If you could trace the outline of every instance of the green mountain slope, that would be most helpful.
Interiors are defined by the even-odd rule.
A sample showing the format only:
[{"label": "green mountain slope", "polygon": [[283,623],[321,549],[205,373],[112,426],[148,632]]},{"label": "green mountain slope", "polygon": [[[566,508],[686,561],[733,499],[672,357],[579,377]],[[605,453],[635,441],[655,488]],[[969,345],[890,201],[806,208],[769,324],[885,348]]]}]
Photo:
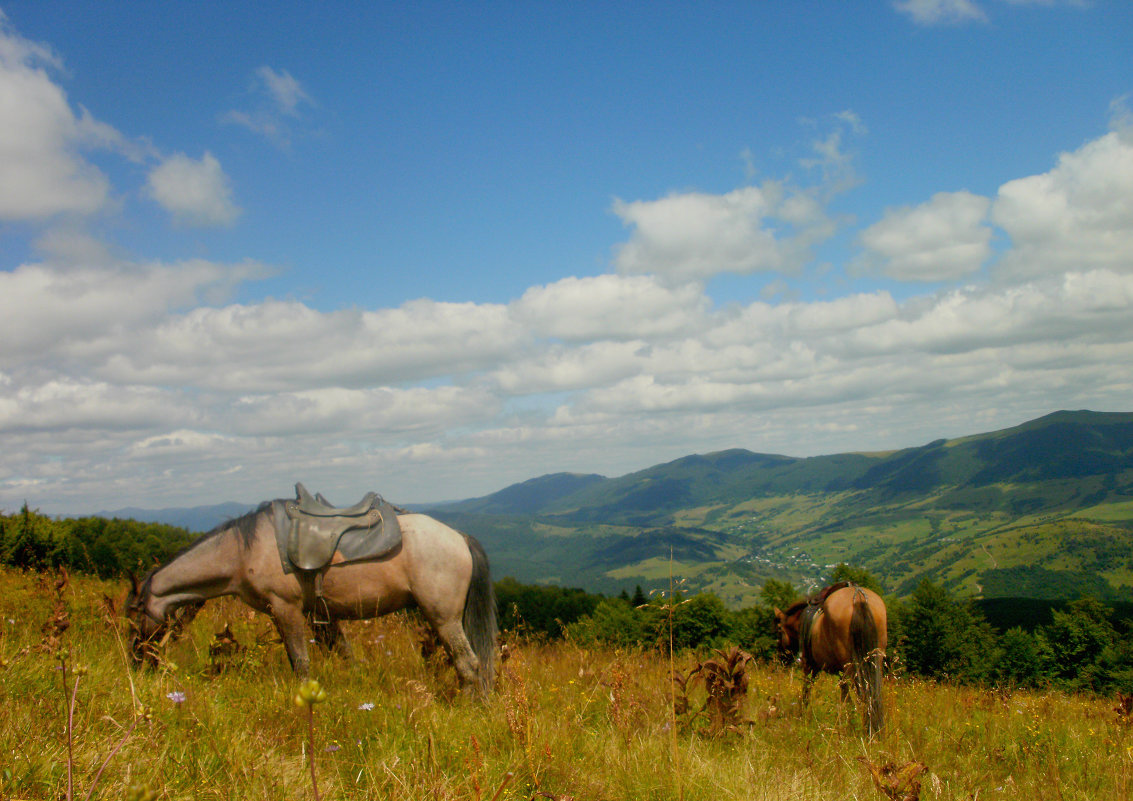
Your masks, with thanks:
[{"label": "green mountain slope", "polygon": [[922,577],[940,581],[963,593],[988,596],[1074,597],[1083,593],[1112,598],[1126,597],[1133,586],[1133,413],[1057,412],[1013,428],[886,453],[797,458],[735,450],[691,456],[616,478],[556,475],[531,480],[489,496],[439,507],[434,513],[484,540],[499,575],[513,575],[523,581],[553,581],[607,592],[666,584],[671,570],[691,588],[713,590],[731,604],[751,603],[766,578],[788,579],[802,586],[820,581],[838,561],[862,565],[880,577],[890,591],[908,593]]}]

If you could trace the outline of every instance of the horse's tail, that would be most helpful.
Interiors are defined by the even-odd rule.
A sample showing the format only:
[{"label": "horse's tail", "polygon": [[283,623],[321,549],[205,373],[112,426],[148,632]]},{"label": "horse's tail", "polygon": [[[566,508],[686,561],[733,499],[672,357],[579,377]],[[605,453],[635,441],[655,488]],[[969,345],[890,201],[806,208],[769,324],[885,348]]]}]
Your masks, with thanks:
[{"label": "horse's tail", "polygon": [[494,686],[497,649],[497,636],[498,632],[496,600],[487,556],[480,543],[473,537],[465,535],[473,563],[472,571],[463,614],[462,624],[467,638],[479,661],[481,687],[485,694],[490,693]]},{"label": "horse's tail", "polygon": [[871,735],[880,731],[883,726],[883,708],[881,695],[883,659],[877,625],[865,593],[859,589],[855,591],[850,628],[854,677],[857,693],[865,708],[866,724]]}]

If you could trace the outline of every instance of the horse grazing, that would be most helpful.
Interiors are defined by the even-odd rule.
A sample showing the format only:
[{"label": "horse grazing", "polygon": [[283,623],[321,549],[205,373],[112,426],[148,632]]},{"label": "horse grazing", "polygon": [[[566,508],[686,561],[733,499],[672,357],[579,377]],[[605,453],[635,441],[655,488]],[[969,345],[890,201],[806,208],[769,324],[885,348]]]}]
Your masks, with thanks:
[{"label": "horse grazing", "polygon": [[134,629],[131,650],[135,663],[152,661],[152,645],[169,639],[206,600],[234,594],[252,608],[271,617],[281,637],[293,670],[302,677],[308,674],[307,628],[310,624],[317,643],[347,658],[352,652],[338,621],[371,618],[416,605],[435,631],[454,664],[462,686],[474,686],[487,695],[494,685],[497,629],[496,606],[487,557],[478,541],[426,515],[397,512],[396,521],[401,533],[400,542],[389,552],[368,561],[342,562],[339,552],[318,575],[318,597],[313,609],[310,589],[295,572],[285,569],[277,536],[282,500],[265,502],[257,510],[221,525],[132,585],[124,610]]},{"label": "horse grazing", "polygon": [[782,651],[799,655],[804,669],[803,703],[807,701],[811,685],[820,672],[842,674],[842,696],[847,697],[847,682],[852,683],[863,708],[865,723],[871,735],[881,730],[883,723],[881,688],[882,667],[887,639],[887,613],[883,600],[871,590],[844,581],[826,588],[810,599],[797,602],[785,611],[775,609]]}]

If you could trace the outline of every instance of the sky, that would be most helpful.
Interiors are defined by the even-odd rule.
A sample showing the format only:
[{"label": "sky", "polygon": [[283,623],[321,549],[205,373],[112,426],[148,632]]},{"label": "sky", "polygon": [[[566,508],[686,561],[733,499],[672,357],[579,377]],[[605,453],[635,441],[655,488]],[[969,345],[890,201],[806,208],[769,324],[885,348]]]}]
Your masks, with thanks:
[{"label": "sky", "polygon": [[1124,0],[887,0],[847,2],[152,3],[0,0],[0,511],[28,505],[50,514],[266,500],[289,495],[296,480],[344,505],[372,489],[403,505],[475,497],[548,472],[623,474],[687,455],[734,448],[796,456],[887,450],[1009,427],[1060,409],[1133,411],[1133,5]]}]

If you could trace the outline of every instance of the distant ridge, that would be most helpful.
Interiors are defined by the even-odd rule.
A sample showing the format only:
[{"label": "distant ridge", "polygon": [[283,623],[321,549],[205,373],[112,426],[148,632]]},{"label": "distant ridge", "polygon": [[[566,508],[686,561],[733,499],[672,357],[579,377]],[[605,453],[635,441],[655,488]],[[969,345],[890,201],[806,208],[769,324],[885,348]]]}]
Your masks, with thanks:
[{"label": "distant ridge", "polygon": [[215,505],[181,508],[146,509],[135,507],[127,507],[116,510],[98,512],[94,516],[106,518],[131,519],[141,522],[161,523],[180,527],[192,532],[206,532],[227,521],[239,517],[257,506],[255,505],[227,502]]},{"label": "distant ridge", "polygon": [[[876,575],[887,590],[904,596],[926,578],[973,597],[1023,597],[1070,600],[1085,594],[1114,601],[1133,597],[1133,414],[1084,411],[1059,411],[1010,428],[886,452],[847,453],[803,458],[733,449],[687,456],[612,479],[596,474],[554,473],[519,482],[484,497],[418,506],[484,543],[496,576],[581,587],[598,592],[667,587],[670,570],[690,591],[711,590],[732,606],[752,604],[767,578],[785,579],[804,589],[818,583],[840,561],[864,567]],[[200,533],[255,508],[251,504],[228,503],[211,506],[163,509],[123,508],[98,515],[172,524]]]},{"label": "distant ridge", "polygon": [[434,507],[434,514],[483,540],[499,572],[527,581],[549,581],[613,592],[635,585],[661,587],[670,567],[694,588],[711,589],[731,604],[745,603],[768,577],[814,584],[839,561],[855,563],[881,576],[890,590],[908,594],[925,577],[972,595],[1074,598],[1081,594],[1117,598],[1133,594],[1133,412],[1058,411],[1014,427],[887,452],[839,454],[802,458],[733,449],[688,456],[616,478],[552,474],[513,485],[490,495]]}]

